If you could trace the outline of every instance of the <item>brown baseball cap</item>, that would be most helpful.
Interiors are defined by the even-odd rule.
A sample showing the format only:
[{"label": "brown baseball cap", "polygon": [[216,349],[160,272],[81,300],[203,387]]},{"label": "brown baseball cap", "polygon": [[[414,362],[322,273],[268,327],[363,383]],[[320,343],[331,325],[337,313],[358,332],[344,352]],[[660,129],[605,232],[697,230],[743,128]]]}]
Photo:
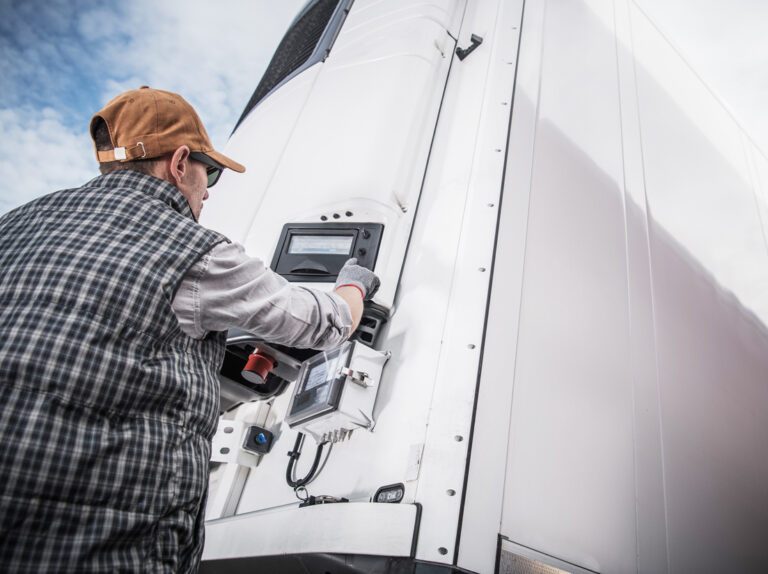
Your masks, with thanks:
[{"label": "brown baseball cap", "polygon": [[106,123],[114,150],[96,150],[98,162],[126,161],[155,158],[171,153],[184,144],[193,152],[202,153],[221,166],[241,173],[245,171],[245,167],[215,150],[199,117],[192,106],[177,93],[143,87],[123,93],[114,98],[91,119],[91,134],[93,138],[94,121],[100,118]]}]

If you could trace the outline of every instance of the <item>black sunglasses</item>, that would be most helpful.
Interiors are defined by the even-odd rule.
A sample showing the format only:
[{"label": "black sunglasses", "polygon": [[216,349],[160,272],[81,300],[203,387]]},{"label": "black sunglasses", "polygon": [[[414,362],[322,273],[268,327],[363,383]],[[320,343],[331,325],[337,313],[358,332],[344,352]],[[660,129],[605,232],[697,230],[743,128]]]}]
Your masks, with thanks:
[{"label": "black sunglasses", "polygon": [[206,165],[207,179],[207,187],[209,188],[216,184],[224,168],[219,164],[204,154],[199,152],[190,152],[190,158]]}]

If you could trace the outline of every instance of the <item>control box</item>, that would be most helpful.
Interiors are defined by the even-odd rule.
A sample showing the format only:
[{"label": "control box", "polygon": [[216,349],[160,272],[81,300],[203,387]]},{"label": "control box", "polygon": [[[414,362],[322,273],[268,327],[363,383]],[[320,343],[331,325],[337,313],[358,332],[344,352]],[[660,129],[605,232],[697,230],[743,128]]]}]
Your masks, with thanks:
[{"label": "control box", "polygon": [[312,436],[318,443],[335,442],[344,438],[350,431],[361,428],[372,430],[375,424],[373,411],[383,367],[389,355],[375,350],[355,341],[348,341],[336,349],[319,353],[302,364],[294,389],[286,419],[289,426]]}]

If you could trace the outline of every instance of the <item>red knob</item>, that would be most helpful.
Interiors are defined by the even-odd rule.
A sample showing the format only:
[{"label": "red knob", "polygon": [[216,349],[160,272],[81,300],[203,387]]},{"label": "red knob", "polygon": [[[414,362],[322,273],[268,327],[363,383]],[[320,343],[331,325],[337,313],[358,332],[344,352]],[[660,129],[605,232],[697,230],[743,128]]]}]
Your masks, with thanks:
[{"label": "red knob", "polygon": [[256,348],[249,358],[241,374],[248,381],[255,384],[263,384],[268,374],[276,365],[276,361],[268,355],[262,353]]}]

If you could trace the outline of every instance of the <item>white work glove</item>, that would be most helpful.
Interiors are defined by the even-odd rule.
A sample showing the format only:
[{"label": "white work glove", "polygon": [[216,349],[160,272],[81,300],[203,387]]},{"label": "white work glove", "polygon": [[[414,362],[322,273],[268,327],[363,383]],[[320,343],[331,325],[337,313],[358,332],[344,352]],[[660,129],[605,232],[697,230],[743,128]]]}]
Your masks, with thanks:
[{"label": "white work glove", "polygon": [[379,288],[380,284],[380,279],[372,272],[367,268],[357,265],[357,258],[352,258],[347,261],[338,274],[334,289],[345,286],[354,286],[360,290],[364,300],[370,300]]}]

